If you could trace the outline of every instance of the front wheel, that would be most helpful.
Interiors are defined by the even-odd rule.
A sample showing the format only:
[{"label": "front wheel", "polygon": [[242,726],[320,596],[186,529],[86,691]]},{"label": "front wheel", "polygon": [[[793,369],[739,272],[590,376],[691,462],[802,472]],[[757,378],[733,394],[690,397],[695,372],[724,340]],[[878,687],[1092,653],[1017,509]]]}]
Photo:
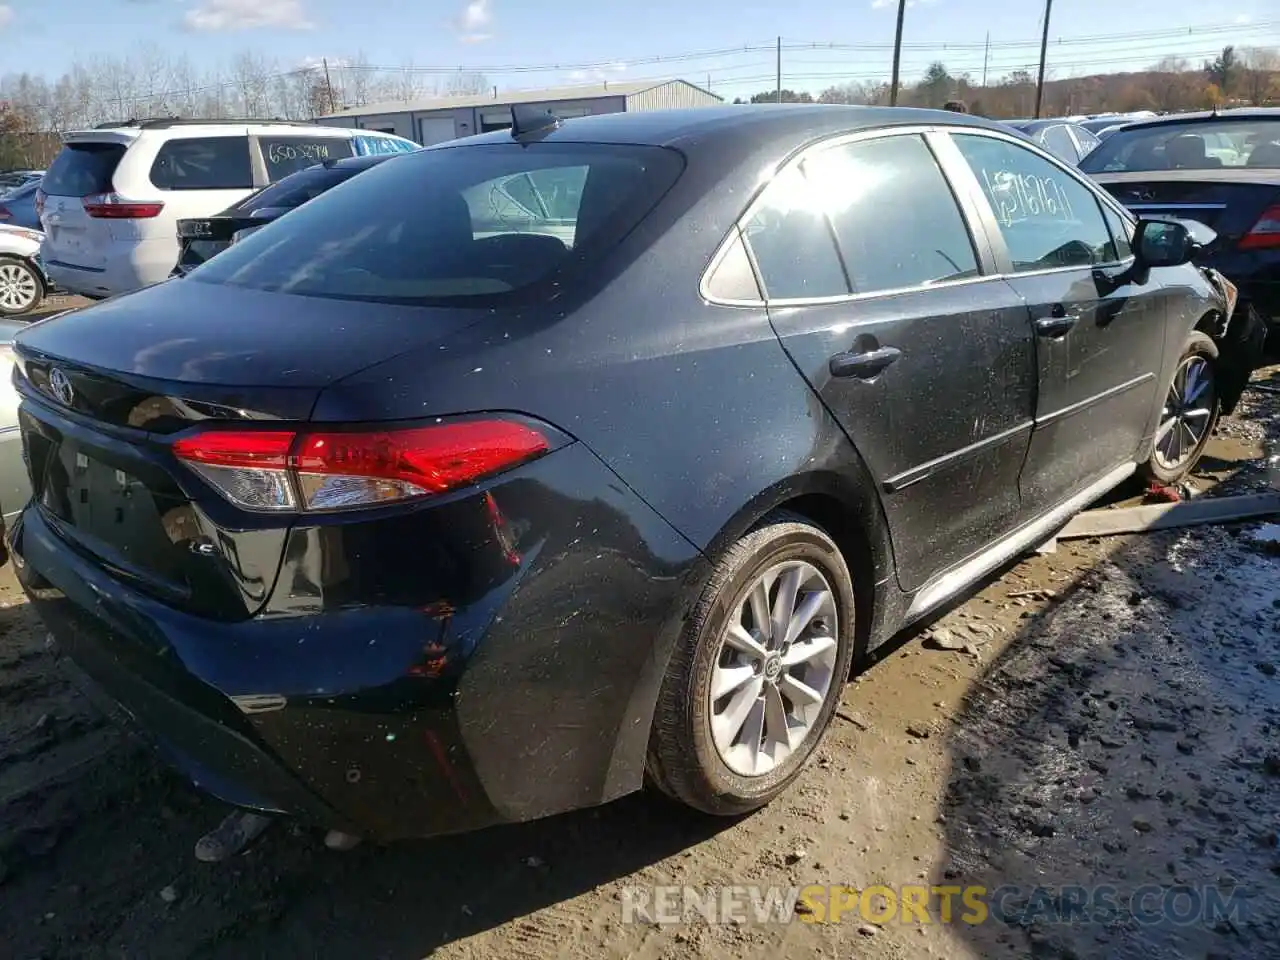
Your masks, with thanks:
[{"label": "front wheel", "polygon": [[718,563],[672,657],[655,712],[649,752],[649,777],[663,792],[699,810],[716,815],[737,815],[762,807],[783,791],[797,776],[821,738],[841,698],[854,650],[854,592],[848,568],[837,546],[823,530],[797,515],[781,513],[769,517],[730,548]]},{"label": "front wheel", "polygon": [[1216,376],[1218,355],[1217,347],[1208,335],[1195,330],[1189,337],[1166,394],[1155,434],[1150,459],[1142,467],[1149,478],[1167,485],[1175,484],[1190,474],[1200,460],[1219,416],[1220,402]]},{"label": "front wheel", "polygon": [[43,279],[35,267],[25,260],[16,257],[0,256],[0,316],[9,317],[17,317],[32,311],[44,299],[45,289]]}]

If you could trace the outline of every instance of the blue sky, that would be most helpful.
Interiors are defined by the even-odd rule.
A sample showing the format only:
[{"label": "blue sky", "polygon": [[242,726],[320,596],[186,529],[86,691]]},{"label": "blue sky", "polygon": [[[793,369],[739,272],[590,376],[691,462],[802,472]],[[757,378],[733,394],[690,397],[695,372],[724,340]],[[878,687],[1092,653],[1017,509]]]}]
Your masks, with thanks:
[{"label": "blue sky", "polygon": [[[586,0],[247,0],[0,0],[0,71],[57,74],[79,61],[106,54],[120,56],[146,42],[189,57],[198,68],[213,67],[248,49],[262,54],[286,68],[325,57],[336,60],[362,53],[371,64],[463,67],[484,72],[492,83],[504,88],[548,86],[602,78],[635,79],[681,76],[730,96],[773,87],[774,55],[767,47],[779,33],[785,38],[784,84],[814,91],[844,78],[869,80],[888,75],[897,0],[792,0],[746,5],[730,0],[650,0],[608,3]],[[1179,54],[1197,62],[1225,44],[1280,47],[1280,7],[1272,0],[1225,0],[1217,6],[1191,0],[1056,0],[1051,31],[1050,74],[1062,76],[1144,67],[1167,54]],[[1037,1],[1012,5],[994,0],[911,0],[904,33],[903,79],[915,80],[931,60],[940,59],[955,72],[981,76],[986,36],[990,33],[990,77],[1035,64],[1041,13]],[[842,45],[834,49],[797,49],[804,42]],[[512,71],[512,66],[543,66],[547,69]]]}]

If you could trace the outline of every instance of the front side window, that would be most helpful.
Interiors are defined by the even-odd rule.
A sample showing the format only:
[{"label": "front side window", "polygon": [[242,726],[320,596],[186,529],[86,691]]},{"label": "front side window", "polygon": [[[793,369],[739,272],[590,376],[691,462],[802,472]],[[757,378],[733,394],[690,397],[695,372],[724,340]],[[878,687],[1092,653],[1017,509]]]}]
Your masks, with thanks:
[{"label": "front side window", "polygon": [[301,170],[327,160],[346,158],[354,155],[354,148],[350,138],[325,138],[298,136],[278,137],[262,137],[258,141],[266,167],[269,181],[274,182]]},{"label": "front side window", "polygon": [[1110,207],[1103,203],[1102,209],[1116,247],[1117,259],[1123,260],[1133,256],[1132,242],[1135,229],[1132,221],[1122,216]]},{"label": "front side window", "polygon": [[744,226],[744,233],[756,262],[767,297],[771,300],[818,298],[849,295],[851,290],[837,251],[828,219],[826,200],[798,166],[786,167],[767,187],[754,213]]},{"label": "front side window", "polygon": [[852,143],[820,151],[804,161],[804,171],[829,214],[854,292],[862,293],[901,289],[976,276],[980,272],[971,237],[950,187],[923,137],[905,135]]},{"label": "front side window", "polygon": [[1031,151],[1012,142],[990,137],[964,134],[952,138],[973,171],[993,211],[1017,273],[1116,262],[1117,252],[1095,194],[1075,178]]},{"label": "front side window", "polygon": [[[297,295],[387,303],[492,306],[522,303],[556,294],[636,226],[682,173],[680,154],[665,148],[621,145],[543,143],[525,146],[513,142],[423,151],[375,166],[258,231],[189,275],[190,280]],[[579,184],[576,194],[563,198],[522,192],[531,182],[533,191],[546,191],[550,185]]]},{"label": "front side window", "polygon": [[170,140],[161,145],[151,167],[150,178],[154,186],[163,190],[197,190],[250,189],[253,185],[248,138],[243,135],[226,137],[206,137]]}]

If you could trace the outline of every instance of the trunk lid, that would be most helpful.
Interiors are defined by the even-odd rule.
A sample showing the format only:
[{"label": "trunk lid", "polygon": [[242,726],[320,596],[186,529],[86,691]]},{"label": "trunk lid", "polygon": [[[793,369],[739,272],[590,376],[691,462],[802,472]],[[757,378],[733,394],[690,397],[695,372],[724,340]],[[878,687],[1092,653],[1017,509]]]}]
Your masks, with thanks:
[{"label": "trunk lid", "polygon": [[1221,240],[1233,245],[1243,237],[1267,208],[1280,200],[1280,171],[1243,169],[1210,171],[1200,170],[1099,174],[1094,177],[1108,192],[1137,215],[1146,217],[1169,216],[1198,221],[1214,229]]},{"label": "trunk lid", "polygon": [[254,216],[246,214],[239,216],[222,215],[213,217],[182,219],[177,222],[177,232],[181,247],[178,263],[179,272],[190,271],[230,246],[234,234],[240,230],[263,226],[275,217]]},{"label": "trunk lid", "polygon": [[34,501],[63,540],[117,577],[172,606],[218,620],[251,617],[266,600],[280,562],[292,518],[244,512],[221,498],[171,454],[172,436],[204,420],[273,422],[307,420],[320,390],[344,376],[464,328],[486,312],[375,305],[251,291],[181,279],[29,326],[15,340],[22,400],[20,417]]}]

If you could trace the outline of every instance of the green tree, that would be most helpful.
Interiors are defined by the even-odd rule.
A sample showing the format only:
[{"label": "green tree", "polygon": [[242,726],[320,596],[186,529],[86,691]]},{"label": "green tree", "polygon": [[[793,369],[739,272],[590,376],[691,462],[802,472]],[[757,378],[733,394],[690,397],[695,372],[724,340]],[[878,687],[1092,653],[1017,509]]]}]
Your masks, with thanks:
[{"label": "green tree", "polygon": [[[814,99],[811,93],[804,91],[796,91],[785,88],[781,91],[781,102],[788,103],[813,103]],[[749,102],[753,104],[779,102],[778,91],[769,90],[752,95]]]},{"label": "green tree", "polygon": [[1234,45],[1226,45],[1220,55],[1212,61],[1205,61],[1204,70],[1210,83],[1217,87],[1221,92],[1223,96],[1229,96],[1240,71],[1239,61]]},{"label": "green tree", "polygon": [[940,107],[950,99],[956,82],[942,62],[933,62],[926,71],[923,79],[916,89],[918,99],[922,101],[923,105],[931,107]]}]

